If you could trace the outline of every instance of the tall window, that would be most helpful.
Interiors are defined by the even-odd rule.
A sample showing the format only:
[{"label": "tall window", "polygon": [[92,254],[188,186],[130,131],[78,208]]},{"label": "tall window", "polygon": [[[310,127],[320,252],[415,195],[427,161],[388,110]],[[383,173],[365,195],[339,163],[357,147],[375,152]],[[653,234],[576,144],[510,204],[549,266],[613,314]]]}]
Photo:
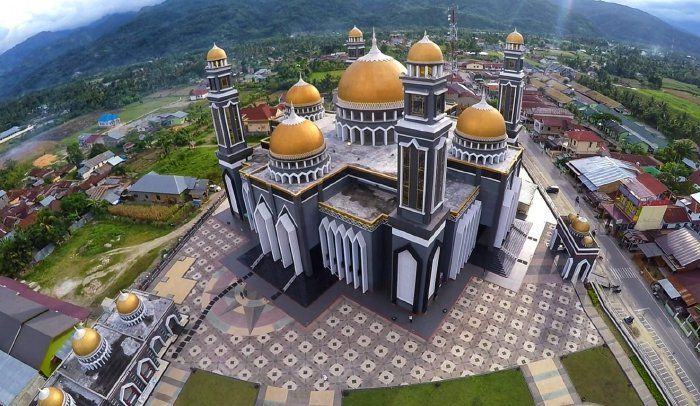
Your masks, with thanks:
[{"label": "tall window", "polygon": [[509,70],[516,70],[517,68],[517,62],[515,59],[507,58],[506,61],[506,69]]},{"label": "tall window", "polygon": [[230,105],[224,109],[229,130],[229,134],[232,140],[233,140],[233,144],[238,143],[241,139],[239,132],[238,118],[237,109],[235,105]]},{"label": "tall window", "polygon": [[228,146],[226,142],[226,137],[223,129],[221,123],[220,118],[221,110],[212,109],[212,115],[216,134],[219,145],[226,147]]},{"label": "tall window", "polygon": [[415,116],[422,117],[426,117],[425,104],[425,96],[410,94],[410,109],[409,114]]},{"label": "tall window", "polygon": [[410,183],[410,174],[411,152],[411,148],[406,146],[401,148],[402,152],[402,157],[401,164],[402,162],[401,175],[401,186],[402,190],[401,194],[401,205],[409,207]]},{"label": "tall window", "polygon": [[417,183],[416,196],[414,208],[420,211],[423,211],[424,197],[425,175],[425,165],[426,151],[420,150],[418,152],[418,160]]},{"label": "tall window", "polygon": [[436,114],[441,114],[445,112],[445,93],[439,94],[441,95],[436,96]]},{"label": "tall window", "polygon": [[220,77],[221,87],[222,89],[227,88],[230,86],[230,82],[228,74],[227,76]]},{"label": "tall window", "polygon": [[209,78],[209,86],[210,90],[214,91],[217,90],[216,87],[215,83],[215,79],[211,78]]},{"label": "tall window", "polygon": [[443,187],[445,180],[445,172],[444,168],[445,164],[445,146],[436,151],[437,156],[436,163],[436,172],[434,192],[434,208],[443,200]]},{"label": "tall window", "polygon": [[502,85],[501,96],[500,110],[506,121],[512,123],[514,120],[513,116],[514,112],[515,98],[515,94],[516,88],[508,84]]}]

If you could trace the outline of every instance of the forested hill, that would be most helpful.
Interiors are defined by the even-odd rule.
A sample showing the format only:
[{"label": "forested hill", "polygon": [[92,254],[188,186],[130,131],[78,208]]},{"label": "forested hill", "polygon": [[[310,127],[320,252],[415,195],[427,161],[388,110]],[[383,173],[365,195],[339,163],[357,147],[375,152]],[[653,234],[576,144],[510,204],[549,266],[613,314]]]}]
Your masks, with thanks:
[{"label": "forested hill", "polygon": [[[31,63],[9,71],[0,70],[0,97],[10,97],[31,90],[54,85],[68,80],[78,72],[88,75],[110,67],[121,66],[158,57],[196,50],[204,51],[214,41],[225,47],[236,41],[281,35],[309,32],[344,32],[355,23],[367,31],[372,25],[379,29],[441,27],[446,26],[446,10],[453,0],[283,0],[168,0],[158,5],[144,8],[134,16],[100,36],[73,46],[70,41],[53,42],[51,52],[38,59],[34,56]],[[458,0],[459,26],[463,29],[486,29],[506,31],[516,27],[522,32],[576,36],[589,36],[669,47],[674,45],[676,50],[700,54],[700,38],[691,36],[646,13],[620,5],[591,0]]]}]

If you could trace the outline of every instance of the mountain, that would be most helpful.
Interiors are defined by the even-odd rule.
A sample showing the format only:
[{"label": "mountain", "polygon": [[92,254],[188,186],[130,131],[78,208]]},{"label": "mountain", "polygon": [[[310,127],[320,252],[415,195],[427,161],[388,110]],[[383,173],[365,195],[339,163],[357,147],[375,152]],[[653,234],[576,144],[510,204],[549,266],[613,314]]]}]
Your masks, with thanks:
[{"label": "mountain", "polygon": [[667,20],[669,24],[670,24],[680,29],[692,34],[696,36],[700,36],[700,23],[696,21],[684,20]]},{"label": "mountain", "polygon": [[[437,27],[446,25],[446,9],[454,0],[284,0],[167,0],[157,5],[147,7],[117,23],[97,37],[88,35],[91,40],[79,41],[84,30],[80,29],[61,39],[34,49],[42,49],[42,64],[36,64],[36,58],[23,58],[20,67],[0,73],[0,97],[7,97],[30,90],[53,85],[67,80],[77,72],[91,74],[111,67],[122,66],[163,56],[195,51],[204,53],[213,41],[225,46],[237,41],[307,32],[345,31],[354,24],[366,29],[373,26],[379,29]],[[457,0],[459,25],[463,30],[484,29],[508,31],[515,27],[524,33],[551,34],[563,36],[594,37],[652,45],[667,48],[675,44],[675,49],[700,55],[700,38],[692,36],[647,13],[622,5],[592,0]]]}]

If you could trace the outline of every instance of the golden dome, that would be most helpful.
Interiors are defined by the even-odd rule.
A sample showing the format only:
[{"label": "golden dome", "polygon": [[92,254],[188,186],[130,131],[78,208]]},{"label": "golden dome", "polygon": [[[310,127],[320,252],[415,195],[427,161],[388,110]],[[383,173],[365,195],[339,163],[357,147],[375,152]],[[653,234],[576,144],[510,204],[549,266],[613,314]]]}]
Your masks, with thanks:
[{"label": "golden dome", "polygon": [[424,37],[413,45],[410,49],[407,56],[407,62],[419,64],[442,64],[444,61],[442,51],[439,46],[430,40],[425,33]]},{"label": "golden dome", "polygon": [[118,296],[116,302],[116,307],[118,312],[122,315],[129,315],[138,309],[140,304],[140,300],[136,294],[129,292],[121,292]]},{"label": "golden dome", "polygon": [[582,245],[585,247],[591,247],[594,245],[594,241],[592,237],[588,235],[587,235],[583,237],[582,241]]},{"label": "golden dome", "polygon": [[404,94],[403,84],[399,76],[406,72],[405,67],[393,58],[384,54],[378,49],[375,38],[373,37],[371,50],[365,55],[353,62],[344,72],[339,82],[338,89],[338,99],[342,102],[365,104],[399,103],[403,106]]},{"label": "golden dome", "polygon": [[505,122],[501,113],[486,102],[485,97],[482,96],[482,100],[478,103],[466,109],[459,115],[455,131],[456,133],[464,138],[480,141],[493,141],[504,140],[507,138]]},{"label": "golden dome", "polygon": [[290,88],[285,97],[286,103],[296,106],[302,106],[302,107],[316,104],[321,102],[321,95],[315,86],[304,81],[300,75],[299,81]]},{"label": "golden dome", "polygon": [[275,128],[270,137],[269,144],[270,155],[275,158],[284,159],[301,159],[310,157],[319,153],[325,149],[325,140],[322,132],[314,123],[304,118],[297,115],[292,104],[290,115]]},{"label": "golden dome", "polygon": [[227,57],[226,52],[215,44],[214,44],[212,48],[208,51],[207,56],[207,61],[215,61],[228,58]]},{"label": "golden dome", "polygon": [[567,217],[568,221],[571,223],[573,223],[578,216],[574,213],[572,211]]},{"label": "golden dome", "polygon": [[590,230],[590,225],[586,219],[581,217],[576,217],[572,222],[572,227],[575,231],[579,233],[584,234],[588,233]]},{"label": "golden dome", "polygon": [[63,406],[65,396],[62,390],[52,386],[53,387],[44,388],[40,390],[37,398],[38,400],[38,406]]},{"label": "golden dome", "polygon": [[518,44],[520,45],[524,44],[524,39],[523,35],[519,33],[516,29],[506,37],[506,43],[514,44]]},{"label": "golden dome", "polygon": [[350,38],[361,38],[363,35],[362,31],[355,26],[353,26],[353,28],[349,31],[348,36]]},{"label": "golden dome", "polygon": [[73,336],[72,345],[73,352],[77,355],[83,357],[91,354],[99,347],[101,340],[100,334],[95,329],[87,327],[82,327],[77,329]]}]

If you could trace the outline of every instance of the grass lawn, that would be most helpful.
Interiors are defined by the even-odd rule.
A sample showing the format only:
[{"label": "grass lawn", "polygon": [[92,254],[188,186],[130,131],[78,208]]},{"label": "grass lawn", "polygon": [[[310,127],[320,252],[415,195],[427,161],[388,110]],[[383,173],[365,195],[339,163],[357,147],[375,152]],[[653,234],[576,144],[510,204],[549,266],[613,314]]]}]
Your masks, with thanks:
[{"label": "grass lawn", "polygon": [[[699,120],[700,120],[700,97],[691,95],[687,93],[674,90],[669,90],[667,91],[661,90],[641,89],[637,91],[651,97],[657,100],[661,100],[667,103],[670,109],[673,109],[681,112],[685,112],[689,115]],[[677,94],[672,94],[667,92],[677,92]]]},{"label": "grass lawn", "polygon": [[329,74],[334,78],[340,78],[345,70],[332,70],[334,71],[316,72],[312,72],[309,77],[308,80],[313,81],[319,81],[326,77],[325,76]]},{"label": "grass lawn", "polygon": [[[161,236],[172,230],[168,227],[157,227],[145,224],[134,224],[116,219],[106,219],[90,223],[75,232],[68,240],[34,268],[25,278],[30,281],[36,281],[44,288],[51,288],[56,284],[71,278],[83,278],[99,266],[100,269],[118,261],[118,256],[113,257],[109,264],[101,266],[101,254],[115,248],[137,245]],[[112,246],[105,247],[105,243]]]},{"label": "grass lawn", "polygon": [[178,100],[181,97],[175,96],[165,96],[161,97],[146,97],[143,101],[132,103],[123,107],[118,113],[123,123],[129,122],[142,116],[147,113],[165,106]]},{"label": "grass lawn", "polygon": [[101,294],[96,296],[92,301],[92,305],[96,306],[100,304],[103,298],[108,297],[116,297],[120,290],[128,288],[136,279],[139,275],[149,269],[159,257],[163,247],[151,250],[134,262],[132,266],[119,275],[115,280],[112,274],[108,274],[101,278],[100,277],[100,282],[104,285],[108,286]]},{"label": "grass lawn", "polygon": [[453,405],[534,405],[533,401],[524,378],[519,369],[512,369],[478,376],[442,381],[438,385],[431,383],[376,389],[357,390],[351,391],[344,397],[342,404],[346,406],[398,406]]},{"label": "grass lawn", "polygon": [[155,171],[160,174],[167,174],[189,176],[199,178],[207,178],[214,182],[219,183],[221,180],[221,173],[215,153],[218,148],[215,146],[204,146],[191,149],[189,148],[183,148],[171,151],[169,155],[160,159],[140,174],[146,173],[151,170]]},{"label": "grass lawn", "polygon": [[259,389],[255,387],[253,383],[242,381],[216,374],[200,370],[195,370],[189,377],[178,396],[175,402],[175,406],[216,406],[220,405],[253,406],[257,398]]},{"label": "grass lawn", "polygon": [[604,405],[642,405],[641,401],[627,379],[622,369],[609,349],[605,347],[598,347],[564,356],[561,360],[571,379],[577,392],[583,401],[596,403]]},{"label": "grass lawn", "polygon": [[668,89],[686,92],[696,96],[700,96],[700,88],[694,84],[690,84],[678,81],[673,79],[667,78],[663,78],[662,83],[662,89]]}]

